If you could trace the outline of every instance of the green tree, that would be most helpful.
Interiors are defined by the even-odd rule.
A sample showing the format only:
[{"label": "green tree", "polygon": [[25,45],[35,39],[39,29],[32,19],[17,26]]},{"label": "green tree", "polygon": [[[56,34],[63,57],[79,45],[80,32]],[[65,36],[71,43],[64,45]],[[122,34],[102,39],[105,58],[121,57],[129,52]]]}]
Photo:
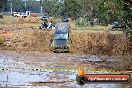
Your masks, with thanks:
[{"label": "green tree", "polygon": [[132,1],[130,0],[124,0],[125,4],[124,2],[124,10],[125,12],[123,20],[124,20],[126,26],[124,32],[126,36],[127,37],[132,36],[132,28],[131,30],[132,26]]},{"label": "green tree", "polygon": [[123,12],[124,6],[124,0],[102,0],[102,2],[100,2],[99,8],[100,14],[99,12],[100,17],[101,17],[107,20],[115,20],[120,19],[124,14],[124,10]]},{"label": "green tree", "polygon": [[63,8],[63,3],[60,2],[60,0],[44,0],[43,2],[42,0],[42,5],[45,11],[46,12],[47,12],[49,16],[51,16],[56,15],[59,11],[63,9],[62,6]]},{"label": "green tree", "polygon": [[75,19],[80,16],[80,12],[81,8],[80,1],[78,0],[66,0],[64,1],[65,7],[65,15],[74,19]]},{"label": "green tree", "polygon": [[7,2],[7,0],[0,0],[0,12],[1,12],[3,7]]},{"label": "green tree", "polygon": [[40,12],[40,7],[41,5],[39,1],[32,0],[28,0],[28,1],[23,2],[26,4],[25,11]]},{"label": "green tree", "polygon": [[[14,12],[23,12],[25,9],[25,5],[24,1],[20,0],[8,0],[8,7],[10,8],[12,2],[12,8]],[[10,9],[9,8],[9,10],[10,10]]]},{"label": "green tree", "polygon": [[82,14],[81,13],[82,16],[80,17],[82,17],[88,21],[89,20],[93,20],[93,19],[98,17],[99,11],[99,7],[98,9],[99,5],[99,4],[101,0],[80,0],[81,8],[81,10],[80,10]]}]

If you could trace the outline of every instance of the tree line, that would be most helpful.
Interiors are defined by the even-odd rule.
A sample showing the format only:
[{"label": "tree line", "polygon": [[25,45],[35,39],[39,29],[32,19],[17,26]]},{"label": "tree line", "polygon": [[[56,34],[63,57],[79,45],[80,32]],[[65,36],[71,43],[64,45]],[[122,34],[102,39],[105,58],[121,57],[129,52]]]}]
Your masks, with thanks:
[{"label": "tree line", "polygon": [[[12,7],[12,11],[17,12],[21,12],[30,11],[39,13],[40,11],[40,2],[39,1],[31,0],[4,0],[2,1],[7,1],[5,5],[2,7],[4,12],[10,12],[10,11]],[[1,0],[0,2],[1,4]]]},{"label": "tree line", "polygon": [[130,16],[132,11],[132,1],[130,0],[41,0],[41,4],[47,13],[52,16],[57,15],[57,16],[60,15],[65,17],[69,17],[75,19],[75,20],[81,17],[82,18],[86,19],[87,20],[92,20],[96,18],[101,19],[99,20],[110,21],[118,20],[126,18],[126,16]]},{"label": "tree line", "polygon": [[24,12],[28,10],[32,11],[33,12],[40,12],[41,8],[40,10],[41,5],[43,8],[43,12],[48,14],[50,16],[56,16],[69,17],[76,20],[77,19],[81,17],[87,20],[92,20],[96,18],[97,18],[104,21],[109,21],[122,19],[125,16],[129,16],[131,14],[132,2],[131,0],[42,0],[38,1],[34,0],[1,0],[0,3],[0,11],[4,10],[5,11],[10,11],[10,10],[12,4],[12,7],[13,11],[20,12]]}]

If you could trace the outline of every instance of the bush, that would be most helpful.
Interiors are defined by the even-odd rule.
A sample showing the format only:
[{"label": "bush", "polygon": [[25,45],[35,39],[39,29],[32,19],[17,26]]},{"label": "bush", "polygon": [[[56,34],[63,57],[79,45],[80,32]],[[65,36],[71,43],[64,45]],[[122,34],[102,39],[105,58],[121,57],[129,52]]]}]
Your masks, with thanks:
[{"label": "bush", "polygon": [[4,44],[5,40],[4,37],[0,37],[0,46]]},{"label": "bush", "polygon": [[77,19],[76,21],[76,25],[80,26],[84,26],[85,25],[85,21],[84,23],[83,19]]},{"label": "bush", "polygon": [[3,19],[3,15],[0,14],[0,19]]}]

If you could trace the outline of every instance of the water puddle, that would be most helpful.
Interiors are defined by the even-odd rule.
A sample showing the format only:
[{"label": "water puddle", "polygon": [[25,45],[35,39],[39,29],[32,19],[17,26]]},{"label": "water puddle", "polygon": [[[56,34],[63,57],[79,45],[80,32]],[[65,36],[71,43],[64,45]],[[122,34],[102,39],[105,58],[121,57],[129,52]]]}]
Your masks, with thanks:
[{"label": "water puddle", "polygon": [[[61,88],[59,82],[64,81],[61,85],[65,86],[69,88],[75,87],[76,88],[123,88],[122,86],[124,85],[120,84],[92,84],[90,83],[86,84],[83,86],[78,85],[75,79],[76,79],[76,72],[59,72],[51,70],[43,71],[36,71],[28,70],[30,67],[30,70],[32,66],[28,65],[23,62],[18,60],[18,61],[13,59],[13,58],[17,58],[17,56],[9,55],[11,54],[0,53],[0,68],[10,68],[13,70],[2,71],[1,69],[0,74],[0,87],[10,87],[31,88],[56,88],[60,87]],[[33,85],[34,82],[38,82],[36,83],[43,82],[49,82],[51,81],[58,82],[58,84],[54,83],[50,84],[52,83],[42,85],[36,84],[38,85]],[[62,69],[67,67],[64,66],[59,66],[59,65],[54,68],[58,68]],[[18,57],[22,57],[24,55],[22,55]],[[84,59],[86,59],[85,57]],[[25,57],[26,59],[26,56]]]},{"label": "water puddle", "polygon": [[32,84],[29,84],[33,82],[37,82],[48,81],[49,79],[48,74],[49,74],[48,70],[47,72],[35,72],[37,71],[29,72],[23,72],[9,71],[2,71],[1,73],[0,71],[0,76],[3,78],[0,79],[0,83],[1,87],[10,86],[15,86],[19,85],[28,86]]}]

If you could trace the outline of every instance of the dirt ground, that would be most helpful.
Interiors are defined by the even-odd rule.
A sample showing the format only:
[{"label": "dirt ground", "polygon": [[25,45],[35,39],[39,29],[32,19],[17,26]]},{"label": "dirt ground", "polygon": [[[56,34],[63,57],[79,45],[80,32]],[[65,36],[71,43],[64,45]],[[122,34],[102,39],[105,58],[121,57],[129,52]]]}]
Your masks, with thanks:
[{"label": "dirt ground", "polygon": [[[70,41],[70,52],[73,53],[91,54],[94,55],[110,55],[108,56],[114,55],[118,56],[119,55],[127,56],[132,55],[132,38],[127,38],[119,31],[117,32],[111,31],[106,30],[108,29],[102,30],[100,26],[98,31],[92,30],[76,30],[71,27],[70,38],[69,43]],[[35,18],[31,17],[25,18],[21,18],[5,17],[5,19],[0,19],[0,36],[4,36],[6,38],[6,42],[4,43],[5,49],[21,50],[34,51],[50,52],[49,45],[50,45],[50,41],[52,37],[52,30],[48,31],[38,30],[40,23],[41,25],[40,17]],[[71,22],[70,22],[71,24],[73,23]]]},{"label": "dirt ground", "polygon": [[[96,31],[82,30],[84,31],[80,30],[71,29],[70,38],[70,53],[54,53],[49,50],[50,38],[51,40],[52,35],[52,31],[46,31],[37,29],[41,22],[40,17],[34,18],[25,18],[27,19],[8,17],[3,18],[5,19],[0,19],[0,40],[2,40],[0,44],[0,70],[0,78],[3,77],[0,81],[0,87],[8,88],[13,87],[20,88],[57,88],[131,88],[132,84],[87,84],[83,86],[78,85],[75,80],[77,72],[76,71],[78,65],[81,65],[87,69],[92,73],[116,73],[127,73],[132,74],[132,42],[131,44],[132,40],[131,38],[125,38],[123,34],[120,32],[109,32],[100,28],[101,30]],[[69,72],[64,70],[68,68],[74,70]],[[6,68],[11,70],[3,70],[3,68]],[[46,70],[46,68],[54,68],[54,69],[50,69]],[[54,70],[56,69],[60,69],[58,70]]]}]

